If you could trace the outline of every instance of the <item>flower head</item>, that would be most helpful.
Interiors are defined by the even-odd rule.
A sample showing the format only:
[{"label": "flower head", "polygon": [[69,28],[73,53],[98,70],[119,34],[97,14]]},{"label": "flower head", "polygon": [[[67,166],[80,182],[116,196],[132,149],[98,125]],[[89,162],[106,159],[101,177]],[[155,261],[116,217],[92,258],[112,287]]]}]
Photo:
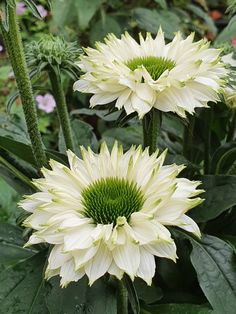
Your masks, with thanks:
[{"label": "flower head", "polygon": [[175,242],[166,226],[176,226],[200,236],[199,228],[193,220],[186,215],[187,211],[201,203],[202,199],[196,196],[203,191],[196,189],[200,182],[176,177],[184,166],[171,165],[163,166],[165,151],[157,159],[158,151],[150,156],[147,149],[131,147],[127,152],[123,153],[122,147],[115,143],[110,154],[106,144],[102,145],[100,153],[96,154],[89,149],[81,148],[82,160],[75,156],[72,152],[68,150],[69,168],[53,160],[50,163],[52,170],[43,169],[44,178],[38,179],[34,181],[40,192],[34,194],[21,201],[20,206],[32,214],[25,220],[24,225],[36,230],[30,238],[27,245],[46,242],[54,245],[49,257],[46,273],[47,278],[57,275],[61,275],[61,285],[65,286],[72,281],[76,281],[86,274],[91,284],[107,272],[121,279],[124,273],[128,274],[132,280],[136,277],[140,277],[150,285],[155,272],[155,261],[154,256],[165,257],[173,260],[177,259]]},{"label": "flower head", "polygon": [[37,5],[37,9],[41,17],[44,18],[48,15],[48,11],[41,5]]},{"label": "flower head", "polygon": [[74,63],[78,60],[81,50],[77,48],[77,43],[73,42],[67,42],[62,38],[58,36],[47,35],[43,35],[38,41],[33,41],[27,46],[26,57],[29,67],[38,69],[38,72],[52,67],[59,69],[66,72],[67,74],[71,74],[72,78],[78,77],[79,67]]},{"label": "flower head", "polygon": [[18,16],[23,15],[26,10],[26,6],[24,2],[17,2],[16,5],[16,13]]},{"label": "flower head", "polygon": [[47,113],[49,113],[53,112],[54,108],[56,107],[56,103],[54,97],[50,94],[46,93],[43,97],[43,95],[40,95],[36,96],[36,99],[38,108]]},{"label": "flower head", "polygon": [[208,101],[214,101],[218,100],[218,92],[224,81],[223,79],[227,72],[219,58],[220,50],[214,49],[209,49],[209,43],[205,40],[201,40],[197,42],[193,42],[193,33],[184,40],[178,31],[172,42],[165,44],[164,35],[161,28],[154,40],[148,32],[145,39],[140,33],[140,43],[137,43],[127,32],[119,39],[113,34],[109,34],[105,39],[105,43],[100,42],[96,43],[96,49],[90,48],[85,49],[86,55],[81,56],[79,65],[84,73],[81,77],[74,85],[74,89],[82,92],[94,94],[90,101],[91,106],[106,104],[116,100],[115,106],[119,109],[124,108],[127,114],[137,112],[140,119],[154,107],[162,111],[172,111],[183,117],[185,116],[185,112],[193,113],[196,107],[206,107]]}]

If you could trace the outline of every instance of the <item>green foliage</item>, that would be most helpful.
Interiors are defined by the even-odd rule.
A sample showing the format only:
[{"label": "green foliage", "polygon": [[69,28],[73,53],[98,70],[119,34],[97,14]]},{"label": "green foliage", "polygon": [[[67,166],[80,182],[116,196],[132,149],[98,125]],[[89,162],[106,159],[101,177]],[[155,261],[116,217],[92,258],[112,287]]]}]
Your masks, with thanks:
[{"label": "green foliage", "polygon": [[235,312],[236,302],[236,263],[234,251],[228,244],[218,238],[207,235],[202,237],[200,242],[192,240],[193,250],[191,254],[191,260],[198,276],[199,283],[204,293],[213,307],[215,313],[224,314],[232,314]]},{"label": "green foliage", "polygon": [[156,34],[160,26],[161,26],[165,34],[165,38],[172,39],[176,30],[182,30],[181,23],[181,22],[177,14],[174,13],[169,10],[162,10],[160,11],[147,9],[145,8],[136,8],[132,10],[133,16],[137,23],[140,28],[145,30],[154,34]]},{"label": "green foliage", "polygon": [[194,220],[198,222],[205,222],[215,218],[225,211],[236,205],[236,196],[235,192],[236,188],[236,177],[228,175],[219,175],[217,176],[211,175],[200,177],[203,184],[202,187],[206,192],[203,196],[205,200],[201,205],[195,208],[191,211],[191,215]]},{"label": "green foliage", "polygon": [[[126,281],[129,297],[129,312],[145,314],[214,314],[234,314],[236,306],[236,271],[235,267],[236,237],[236,175],[229,175],[229,170],[236,158],[236,135],[232,115],[223,102],[211,105],[211,109],[197,109],[195,115],[184,120],[173,114],[163,113],[161,129],[158,140],[158,146],[161,151],[168,147],[167,163],[184,164],[188,167],[181,174],[190,179],[202,180],[203,184],[205,202],[188,213],[199,225],[204,234],[200,240],[170,227],[177,246],[178,259],[176,263],[165,259],[156,258],[157,270],[151,287],[141,280]],[[51,92],[47,74],[42,71],[47,61],[54,66],[62,65],[66,75],[62,75],[63,86],[71,119],[76,154],[81,157],[80,146],[91,147],[95,152],[99,151],[100,142],[106,141],[110,149],[116,139],[123,145],[125,151],[132,145],[143,145],[142,125],[135,115],[126,116],[123,111],[111,110],[109,105],[99,109],[88,109],[89,97],[72,91],[72,86],[78,72],[76,63],[80,57],[78,47],[94,45],[96,41],[101,41],[110,31],[119,37],[126,30],[137,39],[140,31],[144,34],[148,31],[154,36],[161,25],[167,41],[172,39],[175,32],[180,30],[186,35],[195,30],[197,39],[207,36],[213,39],[219,34],[214,43],[215,47],[224,48],[224,54],[235,50],[231,43],[236,33],[235,1],[229,1],[229,18],[224,14],[226,7],[225,1],[175,1],[157,0],[153,1],[85,0],[52,0],[51,12],[45,20],[36,20],[33,15],[40,17],[35,1],[26,0],[28,9],[24,15],[18,16],[25,47],[33,40],[30,65],[35,67],[31,73],[35,96],[39,93]],[[31,179],[40,177],[33,155],[15,80],[10,74],[11,67],[4,48],[0,55],[0,217],[0,283],[0,313],[9,314],[27,313],[36,314],[72,314],[76,313],[109,314],[117,313],[116,282],[106,275],[89,288],[86,277],[61,290],[58,277],[45,282],[43,278],[47,259],[47,249],[45,245],[38,245],[30,249],[23,247],[31,231],[22,229],[15,224],[22,222],[21,212],[17,207],[17,203],[22,194],[28,194],[34,191]],[[68,165],[64,140],[54,113],[48,114],[38,111],[41,131],[44,135],[44,141],[47,157]],[[54,38],[53,56],[41,49],[39,40],[45,32],[49,39]],[[8,7],[14,5],[13,0],[7,0],[8,5],[2,10],[7,13],[3,25],[8,31]],[[222,17],[216,21],[211,18],[212,10],[220,10]],[[47,0],[36,1],[49,9]],[[209,167],[203,167],[208,158]],[[46,53],[46,58],[42,59],[42,53]]]}]

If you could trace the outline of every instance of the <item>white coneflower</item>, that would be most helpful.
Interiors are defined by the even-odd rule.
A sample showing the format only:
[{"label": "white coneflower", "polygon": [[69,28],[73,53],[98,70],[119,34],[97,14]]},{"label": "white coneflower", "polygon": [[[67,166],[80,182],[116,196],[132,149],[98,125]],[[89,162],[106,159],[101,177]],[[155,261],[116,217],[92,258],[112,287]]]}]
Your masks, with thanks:
[{"label": "white coneflower", "polygon": [[26,210],[32,213],[23,224],[36,230],[29,239],[27,245],[45,242],[52,244],[53,248],[49,256],[46,274],[47,278],[57,275],[61,275],[61,285],[66,286],[69,282],[78,280],[86,274],[91,284],[106,273],[112,274],[120,280],[125,272],[132,280],[136,277],[140,277],[150,285],[155,272],[155,261],[154,256],[176,259],[176,247],[169,231],[165,226],[177,226],[200,236],[199,228],[193,220],[186,215],[187,211],[201,203],[202,199],[195,196],[203,191],[196,189],[200,182],[176,177],[184,167],[175,165],[163,166],[165,151],[157,159],[158,151],[150,156],[147,149],[131,147],[127,152],[123,153],[122,147],[115,143],[110,154],[106,145],[102,145],[100,153],[96,154],[89,149],[81,148],[83,158],[81,160],[68,150],[70,168],[55,161],[49,162],[53,170],[43,169],[44,178],[38,179],[34,181],[40,192],[27,197],[19,204]]},{"label": "white coneflower", "polygon": [[154,40],[148,32],[145,39],[140,33],[140,43],[137,43],[127,32],[119,39],[113,34],[109,34],[105,39],[105,43],[97,42],[96,49],[90,48],[84,49],[86,54],[81,57],[78,65],[84,73],[81,77],[74,85],[74,89],[82,92],[95,94],[90,99],[91,107],[106,104],[116,100],[115,105],[118,109],[124,108],[127,114],[137,112],[140,119],[154,107],[165,112],[172,111],[183,117],[185,116],[185,112],[193,113],[196,107],[206,107],[208,101],[217,101],[219,89],[224,82],[224,78],[228,72],[220,61],[219,55],[221,50],[217,49],[209,48],[209,44],[205,39],[193,43],[194,35],[192,34],[185,39],[182,38],[181,33],[178,32],[170,43],[166,44],[161,28]]}]

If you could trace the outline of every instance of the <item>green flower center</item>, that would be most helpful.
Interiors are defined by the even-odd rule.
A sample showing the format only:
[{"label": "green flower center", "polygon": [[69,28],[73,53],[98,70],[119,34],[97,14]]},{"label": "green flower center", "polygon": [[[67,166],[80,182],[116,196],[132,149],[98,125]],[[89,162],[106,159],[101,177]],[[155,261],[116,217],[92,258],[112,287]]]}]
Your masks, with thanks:
[{"label": "green flower center", "polygon": [[105,224],[116,223],[116,218],[124,216],[128,220],[133,212],[140,211],[143,205],[144,201],[144,197],[142,193],[135,183],[122,179],[115,177],[108,177],[96,181],[87,187],[82,193],[82,203],[84,207],[84,214],[85,216],[93,219],[95,223]]},{"label": "green flower center", "polygon": [[130,60],[125,64],[133,71],[139,67],[144,66],[152,78],[153,80],[157,80],[161,75],[164,71],[173,69],[176,63],[172,60],[161,57],[158,57],[151,56],[147,57],[138,57]]}]

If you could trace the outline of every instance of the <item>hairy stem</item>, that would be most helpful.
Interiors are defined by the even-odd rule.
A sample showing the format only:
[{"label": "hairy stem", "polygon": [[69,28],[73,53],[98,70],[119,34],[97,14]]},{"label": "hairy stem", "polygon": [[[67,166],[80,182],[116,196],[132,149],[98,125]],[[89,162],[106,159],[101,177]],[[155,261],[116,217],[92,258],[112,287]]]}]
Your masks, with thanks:
[{"label": "hairy stem", "polygon": [[60,76],[56,74],[53,68],[49,70],[49,76],[51,83],[52,88],[54,97],[56,101],[57,109],[58,116],[62,130],[66,146],[66,148],[72,150],[73,152],[75,148],[72,133],[69,116],[68,112],[64,93]]},{"label": "hairy stem", "polygon": [[145,115],[143,119],[143,142],[144,148],[149,147],[149,153],[151,154],[156,151],[157,147],[157,142],[158,134],[160,130],[161,122],[161,114],[158,110],[153,108],[150,112]]},{"label": "hairy stem", "polygon": [[22,103],[23,109],[28,131],[32,146],[33,153],[38,169],[39,169],[43,166],[47,165],[47,160],[46,155],[44,151],[41,135],[39,131],[37,114],[34,99],[31,82],[30,81],[29,73],[27,68],[23,46],[20,32],[16,16],[15,7],[9,6],[9,31],[7,32],[4,28],[0,17],[0,25],[5,46],[6,46],[8,53],[12,66]]},{"label": "hairy stem", "polygon": [[128,314],[128,292],[124,283],[123,280],[117,280],[117,314]]}]

